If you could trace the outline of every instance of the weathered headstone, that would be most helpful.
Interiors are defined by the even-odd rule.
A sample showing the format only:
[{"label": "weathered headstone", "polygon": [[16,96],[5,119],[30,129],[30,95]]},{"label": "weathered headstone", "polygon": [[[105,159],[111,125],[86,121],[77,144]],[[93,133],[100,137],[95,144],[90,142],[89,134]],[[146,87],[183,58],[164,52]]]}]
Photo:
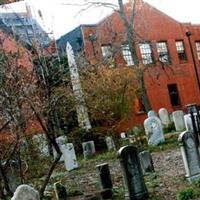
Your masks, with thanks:
[{"label": "weathered headstone", "polygon": [[90,141],[86,142],[83,142],[82,145],[84,157],[86,159],[91,158],[95,153],[96,152],[95,149],[94,141]]},{"label": "weathered headstone", "polygon": [[169,113],[168,113],[167,109],[163,108],[159,109],[159,110],[158,114],[159,112],[159,117],[161,121],[164,126],[168,126],[170,123]]},{"label": "weathered headstone", "polygon": [[190,183],[191,182],[192,182],[200,177],[200,157],[197,145],[196,145],[194,136],[192,132],[188,131],[184,131],[179,135],[179,139],[178,140],[180,143],[181,147],[181,151],[183,159],[185,169],[186,173],[186,177]]},{"label": "weathered headstone", "polygon": [[67,200],[67,191],[64,185],[62,185],[60,181],[55,183],[54,184],[54,189],[56,197],[56,200]]},{"label": "weathered headstone", "polygon": [[14,191],[14,196],[10,199],[13,200],[38,200],[40,199],[38,191],[37,191],[33,188],[28,185],[24,184],[19,186],[18,186],[15,192]]},{"label": "weathered headstone", "polygon": [[147,114],[148,117],[157,117],[157,113],[153,110],[150,110]]},{"label": "weathered headstone", "polygon": [[159,145],[159,144],[164,142],[165,140],[164,136],[161,122],[159,118],[157,117],[151,117],[147,118],[144,122],[144,124],[145,132],[148,138],[148,144],[151,145],[155,145],[153,146]]},{"label": "weathered headstone", "polygon": [[61,146],[61,151],[63,155],[65,166],[66,170],[70,171],[71,170],[78,168],[78,164],[75,152],[74,147],[72,143],[68,143]]},{"label": "weathered headstone", "polygon": [[135,200],[140,199],[144,199],[148,197],[148,192],[145,183],[141,167],[138,155],[138,151],[136,147],[128,145],[129,146],[125,146],[119,149],[118,154],[119,160],[120,158],[120,163],[123,173],[124,182],[125,186],[125,199]]},{"label": "weathered headstone", "polygon": [[140,152],[139,155],[141,166],[144,174],[150,172],[154,172],[154,171],[153,161],[151,155],[149,151],[142,151],[144,152]]},{"label": "weathered headstone", "polygon": [[184,114],[183,111],[179,110],[180,111],[175,111],[172,113],[173,117],[173,119],[175,126],[176,131],[183,131],[185,128],[184,118]]},{"label": "weathered headstone", "polygon": [[113,195],[113,189],[112,191],[113,186],[111,177],[109,167],[107,163],[104,163],[96,166],[98,175],[99,175],[99,179],[101,188],[102,189],[106,191],[102,193],[103,200],[104,199],[110,199]]},{"label": "weathered headstone", "polygon": [[109,151],[114,150],[116,150],[115,144],[112,137],[111,136],[107,136],[105,139],[107,147]]}]

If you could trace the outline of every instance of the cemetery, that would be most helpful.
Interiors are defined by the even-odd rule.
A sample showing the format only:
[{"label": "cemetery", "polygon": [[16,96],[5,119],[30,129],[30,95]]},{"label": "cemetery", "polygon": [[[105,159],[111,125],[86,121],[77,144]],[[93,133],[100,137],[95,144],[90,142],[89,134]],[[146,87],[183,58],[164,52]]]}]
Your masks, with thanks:
[{"label": "cemetery", "polygon": [[[13,11],[0,13],[0,49],[1,53],[0,76],[0,200],[154,200],[200,200],[200,103],[199,99],[200,83],[199,77],[200,55],[200,25],[194,25],[190,23],[180,23],[142,0],[118,0],[116,5],[112,3],[87,1],[82,6],[79,13],[102,6],[113,9],[111,13],[97,23],[89,24],[81,24],[58,38],[54,38],[53,21],[57,18],[51,14],[51,28],[45,25],[45,17],[40,9],[34,10],[32,3],[25,1],[15,0],[25,4],[25,12],[17,12]],[[62,6],[81,6],[73,2]],[[13,0],[4,0],[0,5],[13,2]],[[64,14],[61,22],[66,23],[71,22],[70,18],[64,21]],[[43,39],[43,28],[39,26],[46,26]],[[41,22],[37,25],[36,18]]]},{"label": "cemetery", "polygon": [[[60,136],[56,139],[62,154],[60,158],[59,163],[56,167],[45,190],[43,199],[68,200],[79,200],[83,199],[87,200],[100,199],[132,200],[147,199],[154,200],[175,199],[179,200],[196,199],[200,199],[200,166],[199,127],[197,113],[189,105],[187,114],[180,110],[173,112],[171,120],[168,112],[165,108],[161,108],[158,113],[151,111],[148,113],[147,118],[144,122],[144,127],[135,127],[122,133],[118,136],[114,136],[108,135],[104,137],[104,145],[100,150],[93,140],[82,142],[81,146],[82,150],[77,149],[76,145],[66,136]],[[11,189],[14,192],[12,200],[40,200],[38,189],[43,179],[49,164],[48,146],[43,135],[33,136],[33,150],[35,155],[39,161],[28,166],[27,171],[35,169],[35,173],[25,179],[23,185],[17,176],[18,165],[14,163],[7,169],[10,174],[8,181]],[[170,132],[166,131],[168,126],[170,126]],[[54,149],[54,158],[57,154]]]}]

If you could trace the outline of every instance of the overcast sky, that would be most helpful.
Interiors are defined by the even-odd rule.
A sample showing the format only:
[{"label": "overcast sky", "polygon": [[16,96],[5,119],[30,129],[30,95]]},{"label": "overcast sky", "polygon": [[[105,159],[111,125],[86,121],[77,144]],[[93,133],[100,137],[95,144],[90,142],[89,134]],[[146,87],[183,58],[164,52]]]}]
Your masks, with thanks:
[{"label": "overcast sky", "polygon": [[[74,3],[79,4],[82,0],[25,0],[31,3],[35,8],[35,15],[38,17],[37,9],[40,9],[42,12],[43,22],[41,19],[40,22],[49,32],[52,29],[54,32],[55,38],[57,38],[71,30],[80,24],[86,24],[97,23],[101,19],[110,13],[111,13],[111,9],[107,9],[103,8],[99,9],[90,9],[84,12],[79,13],[80,6],[74,6],[64,5],[64,3]],[[200,11],[199,13],[200,5],[200,0],[143,0],[159,9],[175,19],[181,22],[185,22],[200,23]],[[18,6],[13,7],[12,10],[15,11],[24,10],[24,7],[22,3],[18,3]],[[105,1],[114,3],[118,0],[103,0]]]}]

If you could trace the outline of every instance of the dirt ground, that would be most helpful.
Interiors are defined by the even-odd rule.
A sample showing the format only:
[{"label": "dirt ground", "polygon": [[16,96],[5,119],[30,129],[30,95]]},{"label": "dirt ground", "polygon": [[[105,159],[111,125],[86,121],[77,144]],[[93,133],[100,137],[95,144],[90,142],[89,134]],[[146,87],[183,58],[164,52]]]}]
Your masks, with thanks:
[{"label": "dirt ground", "polygon": [[[176,200],[177,193],[183,189],[191,186],[185,178],[185,171],[180,150],[178,146],[176,148],[170,149],[164,151],[154,152],[152,154],[154,165],[155,173],[149,174],[145,176],[145,181],[150,195],[150,199],[155,200]],[[123,194],[123,182],[121,170],[119,162],[117,158],[113,158],[111,159],[102,159],[90,161],[81,164],[80,169],[69,172],[66,176],[62,181],[68,188],[72,188],[79,191],[83,191],[84,194],[89,193],[95,193],[96,190],[98,190],[98,175],[96,169],[96,165],[105,162],[109,163],[115,193],[122,194],[112,199],[118,199],[116,200],[124,199]],[[82,194],[81,196],[70,198],[72,200],[79,200],[84,198]],[[200,195],[199,197],[194,198],[195,200],[200,199]]]}]

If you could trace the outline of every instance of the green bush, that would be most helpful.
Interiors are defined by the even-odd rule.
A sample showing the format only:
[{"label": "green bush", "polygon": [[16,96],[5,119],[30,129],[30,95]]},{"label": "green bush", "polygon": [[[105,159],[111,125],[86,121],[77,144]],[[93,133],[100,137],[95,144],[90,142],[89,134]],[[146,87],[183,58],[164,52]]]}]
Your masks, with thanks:
[{"label": "green bush", "polygon": [[184,189],[177,194],[177,200],[186,200],[193,199],[195,196],[195,192],[193,188],[186,188]]}]

